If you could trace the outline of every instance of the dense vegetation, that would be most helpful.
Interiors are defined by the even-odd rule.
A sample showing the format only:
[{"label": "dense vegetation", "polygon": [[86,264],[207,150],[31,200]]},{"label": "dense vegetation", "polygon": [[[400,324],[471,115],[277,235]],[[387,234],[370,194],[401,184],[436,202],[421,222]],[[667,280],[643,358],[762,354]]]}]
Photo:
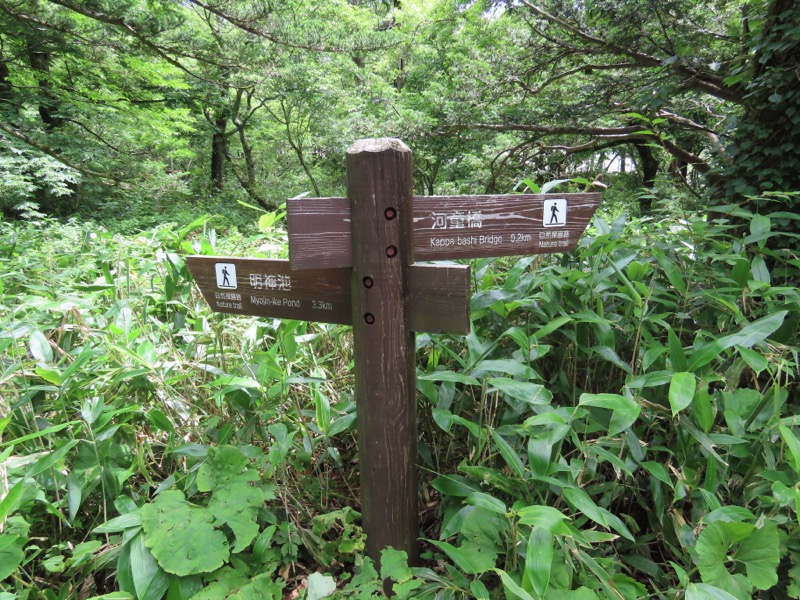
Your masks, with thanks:
[{"label": "dense vegetation", "polygon": [[[792,0],[558,0],[498,2],[336,1],[0,0],[0,472],[0,600],[89,598],[130,599],[366,598],[380,596],[389,577],[399,598],[690,599],[800,598],[800,462],[798,190],[800,15]],[[474,261],[470,335],[417,335],[422,563],[408,566],[404,553],[387,548],[378,565],[365,556],[360,522],[351,343],[347,327],[213,314],[200,296],[183,262],[188,254],[285,256],[284,197],[343,194],[345,149],[358,137],[400,136],[414,151],[416,186],[423,194],[605,189],[603,206],[573,254]]]}]

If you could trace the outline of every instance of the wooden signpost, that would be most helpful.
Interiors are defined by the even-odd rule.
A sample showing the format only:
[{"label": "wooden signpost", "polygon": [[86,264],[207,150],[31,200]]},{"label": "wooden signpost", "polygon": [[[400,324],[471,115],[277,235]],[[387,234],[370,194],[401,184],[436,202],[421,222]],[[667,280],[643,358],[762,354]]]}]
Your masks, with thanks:
[{"label": "wooden signpost", "polygon": [[287,202],[290,260],[277,260],[189,256],[187,263],[203,294],[215,311],[353,325],[355,381],[363,527],[367,537],[367,554],[377,562],[382,549],[389,546],[406,551],[412,564],[418,560],[417,521],[415,332],[469,332],[469,266],[459,265],[423,265],[421,261],[559,252],[573,250],[600,202],[600,194],[413,197],[412,153],[400,140],[384,138],[357,141],[347,153],[347,198],[292,199]]}]

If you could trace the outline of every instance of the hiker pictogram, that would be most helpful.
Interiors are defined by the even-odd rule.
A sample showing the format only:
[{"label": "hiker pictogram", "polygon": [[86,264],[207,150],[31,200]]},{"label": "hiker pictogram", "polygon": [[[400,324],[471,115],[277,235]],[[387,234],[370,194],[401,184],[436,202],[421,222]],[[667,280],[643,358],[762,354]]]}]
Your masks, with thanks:
[{"label": "hiker pictogram", "polygon": [[231,263],[216,263],[215,267],[217,287],[221,289],[237,289],[236,266]]},{"label": "hiker pictogram", "polygon": [[567,198],[556,198],[544,200],[543,221],[542,225],[545,227],[558,227],[567,225]]}]

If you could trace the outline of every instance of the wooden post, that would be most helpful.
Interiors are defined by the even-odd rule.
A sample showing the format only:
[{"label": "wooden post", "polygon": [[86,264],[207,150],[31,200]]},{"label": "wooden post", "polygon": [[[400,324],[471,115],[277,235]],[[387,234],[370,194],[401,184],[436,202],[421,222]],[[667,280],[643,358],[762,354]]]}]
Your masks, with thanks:
[{"label": "wooden post", "polygon": [[416,420],[415,339],[409,325],[408,289],[408,269],[411,253],[412,152],[401,140],[383,138],[357,141],[347,152],[347,187],[352,206],[352,300],[359,459],[360,465],[362,514],[367,554],[378,563],[381,550],[388,546],[407,551],[410,565],[418,563],[418,485],[416,473]]}]

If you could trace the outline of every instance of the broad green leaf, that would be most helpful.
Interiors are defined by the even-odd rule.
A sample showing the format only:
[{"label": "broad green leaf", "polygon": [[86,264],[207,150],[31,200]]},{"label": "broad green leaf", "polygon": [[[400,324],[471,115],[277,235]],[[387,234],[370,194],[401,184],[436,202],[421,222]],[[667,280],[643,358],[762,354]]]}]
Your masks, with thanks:
[{"label": "broad green leaf", "polygon": [[674,373],[671,381],[668,395],[673,417],[690,405],[694,396],[696,387],[696,379],[694,373],[684,372]]},{"label": "broad green leaf", "polygon": [[672,489],[674,489],[674,484],[666,468],[660,463],[653,461],[646,461],[640,464],[645,469],[654,477],[667,485]]},{"label": "broad green leaf", "polygon": [[431,482],[432,487],[445,496],[460,497],[468,497],[473,493],[481,491],[479,486],[471,481],[460,475],[443,475],[438,477]]},{"label": "broad green leaf", "polygon": [[519,524],[535,526],[555,534],[570,536],[570,530],[565,521],[570,521],[570,518],[554,507],[541,505],[533,505],[522,508],[518,511],[519,519]]},{"label": "broad green leaf", "polygon": [[497,558],[497,552],[483,546],[465,543],[458,547],[448,543],[436,540],[430,540],[428,541],[441,549],[456,565],[460,570],[467,574],[475,575],[484,573],[492,569],[495,565]]},{"label": "broad green leaf", "polygon": [[[117,561],[116,580],[120,591],[135,594],[135,588],[130,564],[131,546],[132,539],[128,539],[122,546]],[[141,534],[137,532],[137,537]]]},{"label": "broad green leaf", "polygon": [[767,368],[769,364],[767,358],[760,353],[749,348],[742,347],[738,347],[737,350],[744,361],[758,374],[759,374]]},{"label": "broad green leaf", "polygon": [[736,597],[717,587],[703,583],[696,584],[691,582],[687,587],[685,597],[686,600],[737,600]]},{"label": "broad green leaf", "polygon": [[258,473],[248,468],[249,460],[239,449],[232,446],[220,446],[216,448],[208,448],[207,458],[198,471],[197,478],[198,491],[207,492],[225,485],[232,481],[242,480],[248,482],[258,480]]},{"label": "broad green leaf", "polygon": [[771,220],[769,216],[758,214],[754,214],[750,224],[750,234],[757,237],[765,234],[769,232],[771,228]]},{"label": "broad green leaf", "polygon": [[60,424],[51,426],[33,433],[1,443],[0,444],[0,448],[13,444],[16,444],[42,437],[48,436],[53,433],[60,431],[73,425],[81,424],[81,421],[70,421]]},{"label": "broad green leaf", "polygon": [[510,599],[527,600],[535,600],[532,596],[521,587],[502,569],[494,568],[493,571],[499,575],[506,591],[506,598]]},{"label": "broad green leaf", "polygon": [[489,360],[483,360],[477,363],[471,373],[476,377],[481,377],[488,373],[500,373],[505,374],[525,380],[533,379],[537,377],[532,368],[523,362],[511,359],[493,359]]},{"label": "broad green leaf", "polygon": [[515,399],[531,405],[538,405],[549,404],[552,400],[552,393],[542,385],[514,380],[509,378],[488,378],[487,383],[495,389]]},{"label": "broad green leaf", "polygon": [[48,470],[61,460],[68,452],[80,442],[81,440],[73,439],[64,444],[62,447],[37,460],[34,464],[28,471],[26,475],[28,477],[34,477]]},{"label": "broad green leaf", "polygon": [[[780,558],[780,548],[778,530],[773,522],[766,520],[760,529],[746,523],[717,521],[707,526],[698,537],[695,548],[697,555],[697,565],[704,582],[722,589],[741,600],[750,600],[753,588],[768,589],[777,583],[777,568]],[[747,576],[740,571],[743,566]]]},{"label": "broad green leaf", "polygon": [[583,393],[579,400],[579,406],[591,406],[603,408],[613,411],[609,424],[608,434],[613,436],[623,431],[632,425],[638,417],[641,411],[641,407],[635,400],[616,394],[593,394]]},{"label": "broad green leaf", "polygon": [[619,534],[634,543],[635,539],[633,535],[621,519],[617,515],[606,509],[598,505],[597,510],[601,513],[608,524],[608,527]]},{"label": "broad green leaf", "polygon": [[222,532],[213,528],[212,523],[214,518],[211,513],[186,501],[180,490],[168,490],[161,493],[154,502],[146,505],[141,509],[142,523],[146,536],[146,543],[161,567],[166,571],[180,576],[211,572],[220,567],[227,561],[230,553],[227,540]]},{"label": "broad green leaf", "polygon": [[753,513],[743,507],[737,506],[723,506],[705,515],[702,520],[704,524],[709,524],[716,521],[733,522],[745,522],[756,519]]},{"label": "broad green leaf", "polygon": [[779,425],[778,427],[780,435],[787,447],[792,457],[791,466],[800,477],[800,441],[789,428],[783,425]]},{"label": "broad green leaf", "polygon": [[756,589],[768,590],[778,583],[777,568],[780,560],[781,546],[778,530],[773,521],[766,520],[761,527],[757,527],[742,545],[736,554],[736,562],[744,563],[748,578]]},{"label": "broad green leaf", "polygon": [[175,429],[173,424],[163,411],[156,409],[152,409],[146,412],[147,418],[151,424],[159,430],[170,433],[174,433]]},{"label": "broad green leaf", "polygon": [[765,261],[761,256],[755,256],[751,262],[751,274],[754,281],[766,283],[770,283],[770,273]]},{"label": "broad green leaf", "polygon": [[104,523],[93,530],[93,533],[98,534],[116,533],[119,532],[136,527],[141,527],[142,523],[140,511],[136,511],[121,515],[110,520]]},{"label": "broad green leaf", "polygon": [[521,180],[531,193],[537,194],[542,193],[540,187],[533,180],[529,178],[524,178],[526,179]]},{"label": "broad green leaf", "polygon": [[484,508],[498,514],[504,515],[507,511],[505,504],[500,500],[488,494],[481,492],[472,492],[466,499],[467,504]]},{"label": "broad green leaf", "polygon": [[9,533],[0,533],[0,581],[4,580],[15,572],[25,557],[23,549],[26,539],[18,535]]},{"label": "broad green leaf", "polygon": [[524,479],[525,473],[524,466],[519,456],[509,443],[505,441],[502,437],[496,430],[492,429],[491,434],[496,446],[508,465],[520,479]]},{"label": "broad green leaf", "polygon": [[679,268],[668,258],[663,253],[658,252],[656,256],[659,263],[673,287],[685,295],[687,287],[685,280],[682,275]]},{"label": "broad green leaf", "polygon": [[688,363],[682,343],[680,339],[675,333],[672,328],[668,328],[668,347],[670,360],[675,371],[686,371],[688,368]]},{"label": "broad green leaf", "polygon": [[491,596],[490,593],[483,582],[479,579],[475,579],[470,582],[470,590],[475,598],[478,600],[490,600]]},{"label": "broad green leaf", "polygon": [[539,193],[545,194],[556,187],[563,183],[570,182],[570,179],[558,179],[556,180],[552,180],[547,182],[541,186],[541,192]]},{"label": "broad green leaf", "polygon": [[43,378],[44,380],[57,386],[61,385],[64,379],[63,375],[58,369],[52,368],[46,368],[38,365],[35,369],[36,374]]},{"label": "broad green leaf", "polygon": [[22,494],[23,490],[24,479],[20,479],[7,493],[0,503],[0,523],[2,523],[6,517],[16,510],[18,502]]},{"label": "broad green leaf", "polygon": [[382,579],[390,579],[397,583],[402,583],[411,579],[413,574],[408,565],[408,557],[406,552],[387,547],[381,550],[380,570]]},{"label": "broad green leaf", "polygon": [[571,317],[562,316],[552,320],[537,330],[534,334],[537,340],[542,340],[546,336],[560,328],[573,320]]},{"label": "broad green leaf", "polygon": [[688,368],[689,372],[695,372],[699,369],[718,357],[725,350],[734,346],[750,347],[757,343],[766,339],[782,325],[788,311],[779,311],[751,323],[742,328],[739,332],[716,339],[697,350],[692,354]]},{"label": "broad green leaf", "polygon": [[535,437],[531,437],[528,442],[527,448],[528,454],[528,466],[534,476],[543,477],[547,475],[549,466],[551,461],[553,444],[549,440]]},{"label": "broad green leaf", "polygon": [[543,528],[534,526],[529,537],[526,550],[525,567],[522,583],[522,587],[528,591],[532,591],[540,598],[546,593],[549,583],[553,559],[554,538],[551,532]]},{"label": "broad green leaf", "polygon": [[34,329],[30,331],[29,343],[29,347],[31,355],[36,361],[48,363],[52,362],[53,358],[53,350],[45,335],[38,329]]},{"label": "broad green leaf", "polygon": [[[796,520],[800,526],[800,488],[795,488],[795,512]],[[800,579],[798,579],[799,584],[800,583]]]},{"label": "broad green leaf", "polygon": [[683,428],[693,437],[697,440],[700,445],[712,456],[724,466],[728,468],[728,463],[716,452],[714,443],[704,432],[699,430],[688,418],[682,422]]},{"label": "broad green leaf", "polygon": [[626,384],[627,389],[642,389],[664,385],[670,383],[674,372],[666,370],[656,371],[644,374],[629,380]]},{"label": "broad green leaf", "polygon": [[418,373],[417,380],[428,381],[447,382],[460,383],[466,385],[474,385],[479,386],[480,382],[473,377],[451,371],[435,371],[427,373]]},{"label": "broad green leaf", "polygon": [[309,575],[307,579],[306,596],[306,600],[320,600],[332,595],[336,590],[336,583],[333,577],[329,575],[324,575],[316,572]]},{"label": "broad green leaf", "polygon": [[254,487],[243,481],[234,481],[215,489],[207,509],[214,518],[214,526],[219,527],[226,524],[231,529],[235,537],[235,542],[231,552],[238,553],[244,550],[249,546],[259,533],[259,526],[257,522],[258,513],[266,500],[263,490],[258,487]]},{"label": "broad green leaf", "polygon": [[710,395],[708,391],[708,384],[704,382],[696,392],[691,407],[691,412],[692,416],[701,428],[706,433],[710,431],[714,421],[714,414]]},{"label": "broad green leaf", "polygon": [[261,389],[261,384],[257,381],[255,379],[230,375],[223,375],[207,385],[211,387],[222,387],[226,390],[249,389]]},{"label": "broad green leaf", "polygon": [[331,418],[330,401],[327,396],[319,390],[318,386],[312,386],[312,394],[315,404],[315,414],[318,428],[322,434],[327,435],[330,426]]},{"label": "broad green leaf", "polygon": [[132,577],[137,598],[141,600],[160,600],[169,586],[169,577],[161,568],[145,544],[143,535],[139,533],[131,542],[130,560]]},{"label": "broad green leaf", "polygon": [[608,362],[616,366],[626,373],[628,374],[632,374],[632,370],[630,366],[621,359],[615,350],[607,346],[592,346],[591,351],[601,357]]},{"label": "broad green leaf", "polygon": [[212,497],[207,509],[214,518],[214,525],[218,527],[226,524],[234,532],[235,542],[232,552],[239,553],[249,546],[258,534],[257,515],[266,499],[262,488],[250,485],[260,479],[258,473],[249,467],[249,460],[239,449],[231,446],[222,446],[215,448],[209,448],[206,460],[197,472],[197,486],[200,491],[213,491]]},{"label": "broad green leaf", "polygon": [[606,528],[609,528],[609,524],[597,505],[586,492],[578,488],[566,487],[562,489],[562,495],[571,506],[585,515],[593,521]]}]

